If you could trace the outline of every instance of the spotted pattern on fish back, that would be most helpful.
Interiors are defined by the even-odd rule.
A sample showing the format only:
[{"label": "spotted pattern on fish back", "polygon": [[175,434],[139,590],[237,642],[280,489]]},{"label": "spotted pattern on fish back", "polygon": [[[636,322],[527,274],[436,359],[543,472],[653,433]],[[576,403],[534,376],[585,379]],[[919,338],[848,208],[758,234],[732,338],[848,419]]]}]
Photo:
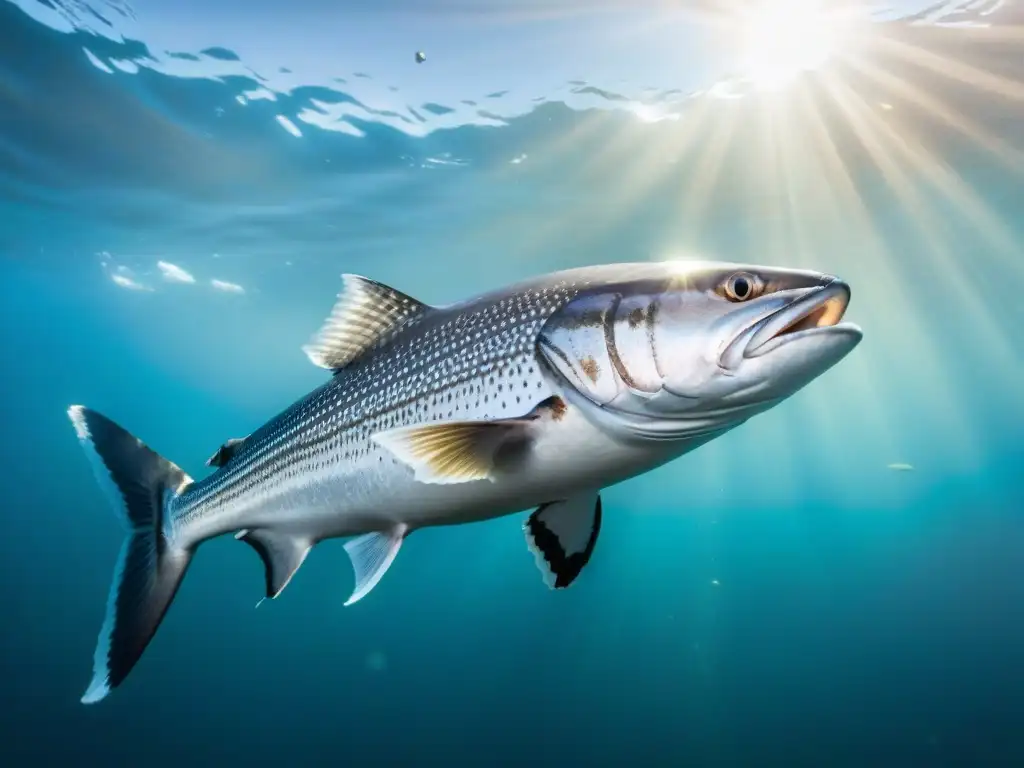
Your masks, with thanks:
[{"label": "spotted pattern on fish back", "polygon": [[257,492],[265,497],[285,494],[297,486],[320,482],[327,476],[351,471],[370,462],[395,461],[370,439],[376,432],[432,421],[488,420],[522,415],[550,394],[536,354],[536,338],[547,319],[574,297],[585,284],[565,280],[487,297],[466,304],[432,310],[417,318],[386,344],[346,368],[251,435],[241,449],[218,472],[194,485],[176,501],[184,522],[225,505],[244,503],[246,496]]}]

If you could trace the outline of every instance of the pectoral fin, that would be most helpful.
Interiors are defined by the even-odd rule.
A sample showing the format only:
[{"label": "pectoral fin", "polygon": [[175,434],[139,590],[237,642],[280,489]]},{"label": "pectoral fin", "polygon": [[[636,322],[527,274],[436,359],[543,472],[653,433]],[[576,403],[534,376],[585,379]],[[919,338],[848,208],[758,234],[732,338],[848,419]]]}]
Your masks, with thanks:
[{"label": "pectoral fin", "polygon": [[561,419],[566,407],[563,401],[556,396],[543,401],[522,417],[487,421],[475,421],[432,423],[390,430],[373,435],[373,440],[389,450],[395,457],[414,470],[416,481],[433,484],[452,484],[486,479],[491,480],[495,457],[500,447],[510,440],[525,437],[527,429],[541,418]]},{"label": "pectoral fin", "polygon": [[415,471],[415,479],[424,483],[440,484],[459,483],[490,478],[495,453],[508,436],[511,426],[503,422],[458,422],[454,423],[432,424],[392,430],[374,435],[374,441],[385,447],[401,461]]},{"label": "pectoral fin", "polygon": [[272,599],[277,597],[287,585],[305,559],[311,547],[311,543],[287,534],[258,529],[241,532],[236,537],[253,547],[263,562],[265,568],[266,584],[266,596]]},{"label": "pectoral fin", "polygon": [[572,584],[589,561],[599,534],[602,520],[602,505],[600,495],[595,492],[572,497],[567,500],[544,504],[532,513],[524,525],[524,529],[529,549],[534,555],[536,563],[549,587],[555,589],[565,588]]},{"label": "pectoral fin", "polygon": [[389,568],[397,555],[408,529],[405,525],[400,524],[386,532],[378,532],[366,534],[350,540],[343,545],[353,566],[355,578],[353,592],[344,605],[349,606],[366,596],[377,584]]}]

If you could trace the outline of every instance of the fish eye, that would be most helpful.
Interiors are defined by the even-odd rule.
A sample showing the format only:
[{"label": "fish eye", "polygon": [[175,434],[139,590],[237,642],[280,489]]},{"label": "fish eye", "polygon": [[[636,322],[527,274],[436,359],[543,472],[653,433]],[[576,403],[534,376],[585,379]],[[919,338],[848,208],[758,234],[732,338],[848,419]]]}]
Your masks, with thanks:
[{"label": "fish eye", "polygon": [[740,272],[732,275],[719,286],[718,293],[731,302],[743,302],[757,297],[764,291],[764,283],[758,278],[750,273]]}]

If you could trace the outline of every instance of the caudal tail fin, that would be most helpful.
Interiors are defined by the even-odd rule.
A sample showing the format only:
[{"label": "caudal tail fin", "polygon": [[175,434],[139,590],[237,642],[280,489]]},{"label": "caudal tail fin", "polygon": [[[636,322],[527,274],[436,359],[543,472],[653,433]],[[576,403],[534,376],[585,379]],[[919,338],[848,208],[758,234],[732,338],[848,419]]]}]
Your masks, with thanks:
[{"label": "caudal tail fin", "polygon": [[180,584],[191,558],[191,551],[175,546],[167,537],[164,524],[167,505],[191,480],[180,468],[160,456],[115,423],[97,412],[75,404],[69,409],[68,414],[90,459],[97,477],[126,526],[127,534],[119,556],[109,594],[105,618],[95,652],[93,678],[81,701],[88,704],[101,700],[127,677],[154,635]]}]

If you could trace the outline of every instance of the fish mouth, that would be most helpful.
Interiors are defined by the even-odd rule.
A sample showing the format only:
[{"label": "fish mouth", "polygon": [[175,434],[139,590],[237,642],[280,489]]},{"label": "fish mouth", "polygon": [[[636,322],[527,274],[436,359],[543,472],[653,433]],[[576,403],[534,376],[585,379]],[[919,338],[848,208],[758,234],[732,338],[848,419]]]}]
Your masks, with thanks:
[{"label": "fish mouth", "polygon": [[854,324],[841,322],[851,299],[851,288],[842,280],[834,280],[820,288],[794,301],[787,306],[752,325],[743,335],[753,332],[743,350],[743,358],[752,358],[764,355],[786,344],[813,336],[837,334],[861,335],[861,329]]}]

